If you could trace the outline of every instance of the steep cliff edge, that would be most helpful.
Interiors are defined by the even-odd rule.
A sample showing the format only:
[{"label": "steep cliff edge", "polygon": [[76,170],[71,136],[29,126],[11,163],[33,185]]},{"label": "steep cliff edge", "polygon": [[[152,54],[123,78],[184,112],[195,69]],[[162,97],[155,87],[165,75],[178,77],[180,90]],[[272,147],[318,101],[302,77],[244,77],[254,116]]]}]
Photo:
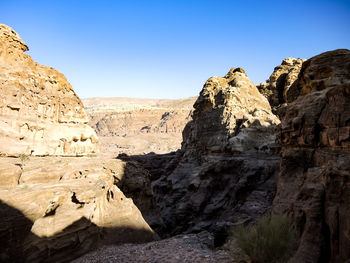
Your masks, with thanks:
[{"label": "steep cliff edge", "polygon": [[30,56],[24,53],[29,48],[16,32],[11,28],[5,25],[0,25],[0,90],[1,94],[0,103],[0,155],[11,156],[16,156],[23,154],[41,156],[50,155],[74,156],[79,155],[94,154],[98,152],[97,137],[93,129],[87,125],[88,119],[83,105],[66,79],[61,73],[52,68],[40,65],[32,60]]},{"label": "steep cliff edge", "polygon": [[298,235],[298,248],[291,262],[344,262],[350,258],[350,218],[350,111],[350,50],[335,50],[318,55],[304,62],[298,78],[293,88],[293,95],[285,108],[280,130],[278,136],[278,140],[283,147],[280,173],[277,182],[277,193],[274,203],[274,212],[288,214],[292,219],[296,227]]}]

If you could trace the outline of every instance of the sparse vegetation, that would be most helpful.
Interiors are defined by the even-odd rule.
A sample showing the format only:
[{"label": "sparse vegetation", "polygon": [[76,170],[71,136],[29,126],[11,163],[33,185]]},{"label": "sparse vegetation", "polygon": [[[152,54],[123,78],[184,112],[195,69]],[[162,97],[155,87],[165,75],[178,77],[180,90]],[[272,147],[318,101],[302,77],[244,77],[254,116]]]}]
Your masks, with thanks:
[{"label": "sparse vegetation", "polygon": [[24,153],[23,153],[19,155],[19,157],[21,161],[21,165],[24,166],[24,163],[30,159],[29,157],[30,156]]},{"label": "sparse vegetation", "polygon": [[251,259],[253,263],[268,263],[286,262],[290,256],[293,248],[294,240],[294,231],[288,218],[280,215],[264,216],[258,221],[256,225],[250,227],[246,226],[240,226],[232,228],[232,234],[237,240],[238,245]]}]

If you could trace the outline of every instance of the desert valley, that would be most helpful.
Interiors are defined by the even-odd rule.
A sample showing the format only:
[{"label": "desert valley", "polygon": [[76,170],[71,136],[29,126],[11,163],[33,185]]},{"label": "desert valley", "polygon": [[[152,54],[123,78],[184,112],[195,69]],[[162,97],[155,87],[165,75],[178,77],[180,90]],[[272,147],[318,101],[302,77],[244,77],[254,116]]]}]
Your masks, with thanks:
[{"label": "desert valley", "polygon": [[[51,67],[38,64],[25,52],[29,50],[24,40],[9,26],[1,24],[0,32],[0,262],[242,262],[349,262],[350,255],[350,49],[339,49],[322,53],[308,59],[287,58],[273,68],[266,82],[255,85],[244,70],[237,65],[221,77],[209,77],[198,96],[183,99],[89,98],[80,99],[64,75]],[[268,216],[281,216],[289,222],[293,237],[286,246],[286,254],[266,252],[265,259],[260,261],[241,245],[239,237],[231,232],[238,227],[245,227],[246,231]]]}]

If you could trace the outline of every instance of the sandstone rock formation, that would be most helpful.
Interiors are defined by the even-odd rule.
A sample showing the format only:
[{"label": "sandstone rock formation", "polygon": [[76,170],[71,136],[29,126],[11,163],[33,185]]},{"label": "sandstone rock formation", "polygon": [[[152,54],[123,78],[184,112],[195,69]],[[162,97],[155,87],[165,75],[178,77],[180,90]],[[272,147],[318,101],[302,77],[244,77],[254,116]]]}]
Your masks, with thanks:
[{"label": "sandstone rock formation", "polygon": [[116,156],[120,153],[135,154],[140,154],[152,152],[159,153],[165,153],[178,150],[181,146],[182,136],[182,131],[187,122],[191,120],[191,113],[196,97],[183,99],[173,100],[140,99],[130,98],[92,98],[83,100],[90,118],[89,124],[94,128],[98,135],[102,154],[106,156]]},{"label": "sandstone rock formation", "polygon": [[29,48],[14,30],[5,25],[0,25],[0,90],[1,94],[0,103],[0,155],[15,156],[22,154],[42,156],[47,155],[57,155],[72,156],[98,153],[96,132],[87,125],[88,119],[82,103],[64,76],[53,68],[42,66],[32,60],[30,56],[24,53]]},{"label": "sandstone rock formation", "polygon": [[264,82],[257,86],[259,90],[265,97],[267,97],[273,109],[275,109],[280,105],[288,101],[288,97],[290,97],[290,93],[289,89],[297,79],[303,63],[306,60],[304,59],[287,58],[282,61],[281,65],[275,67],[273,72],[269,78],[268,82]]},{"label": "sandstone rock formation", "polygon": [[[131,178],[140,177],[144,172],[140,167],[136,170],[126,168],[127,164],[119,160],[111,159],[87,158],[32,157],[23,163],[19,163],[17,158],[0,158],[0,176],[1,180],[0,191],[0,262],[67,262],[101,245],[151,241],[157,239],[156,235],[143,218],[141,213],[130,198],[126,197],[117,185],[121,183],[126,175]],[[142,209],[148,209],[150,204],[145,203]],[[128,185],[125,181],[122,186],[125,190]],[[140,184],[139,180],[134,179],[136,186]]]},{"label": "sandstone rock formation", "polygon": [[261,151],[268,151],[270,144],[274,143],[274,136],[273,127],[279,123],[278,118],[271,113],[271,109],[269,103],[259,92],[254,85],[249,79],[243,69],[240,68],[231,70],[224,78],[218,77],[213,77],[207,80],[197,100],[194,105],[193,121],[184,129],[184,144],[187,154],[191,154],[194,149],[198,159],[202,159],[202,155],[228,152],[229,153],[243,153]]},{"label": "sandstone rock formation", "polygon": [[290,100],[294,99],[285,108],[279,135],[279,142],[283,147],[281,165],[281,170],[278,180],[278,189],[274,204],[275,212],[288,214],[297,228],[298,248],[290,262],[347,262],[350,258],[350,182],[350,50],[343,49],[323,53],[304,62],[298,79],[293,88],[293,95]]},{"label": "sandstone rock formation", "polygon": [[269,209],[275,192],[274,176],[278,171],[279,157],[273,154],[275,150],[274,137],[276,126],[279,122],[278,118],[271,113],[271,109],[267,99],[263,97],[241,68],[233,69],[224,77],[213,77],[207,81],[194,106],[193,121],[187,124],[183,133],[183,143],[181,151],[172,154],[158,155],[152,154],[141,156],[121,156],[125,161],[136,160],[151,172],[153,191],[163,220],[170,235],[185,232],[199,232],[205,229],[215,233],[215,241],[216,245],[223,241],[226,229],[233,224],[251,221]]}]

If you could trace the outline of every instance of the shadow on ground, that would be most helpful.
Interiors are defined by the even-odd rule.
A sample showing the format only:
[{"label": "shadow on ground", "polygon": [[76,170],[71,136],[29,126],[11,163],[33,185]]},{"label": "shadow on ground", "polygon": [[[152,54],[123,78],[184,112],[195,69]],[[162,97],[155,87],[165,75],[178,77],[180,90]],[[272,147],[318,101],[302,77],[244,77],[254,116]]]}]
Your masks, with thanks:
[{"label": "shadow on ground", "polygon": [[8,205],[0,200],[0,216],[1,220],[0,229],[0,263],[35,262],[68,262],[82,255],[103,245],[116,244],[132,242],[136,240],[140,243],[152,240],[153,233],[143,229],[135,229],[127,227],[107,228],[99,227],[84,217],[83,217],[53,236],[47,237],[39,237],[31,232],[33,222],[23,215],[21,211]]},{"label": "shadow on ground", "polygon": [[276,190],[275,177],[279,170],[279,157],[265,153],[234,156],[228,155],[201,163],[193,161],[182,161],[183,155],[180,151],[166,154],[152,154],[127,156],[122,154],[117,157],[129,164],[136,162],[149,171],[154,202],[159,214],[159,218],[165,226],[161,231],[155,229],[163,238],[183,233],[198,233],[205,230],[213,233],[215,246],[221,246],[226,240],[229,230],[233,225],[252,222],[270,209]]}]

